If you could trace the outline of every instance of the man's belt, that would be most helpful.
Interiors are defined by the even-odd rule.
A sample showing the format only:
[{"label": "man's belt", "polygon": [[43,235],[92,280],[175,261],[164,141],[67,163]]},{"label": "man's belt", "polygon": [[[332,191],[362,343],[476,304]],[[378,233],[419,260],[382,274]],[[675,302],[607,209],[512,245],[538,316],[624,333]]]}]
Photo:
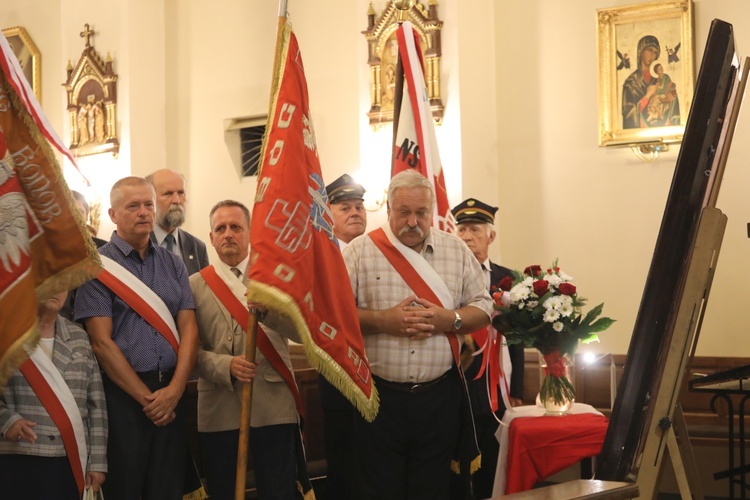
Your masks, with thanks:
[{"label": "man's belt", "polygon": [[377,386],[383,387],[394,391],[415,394],[419,394],[427,392],[435,388],[450,375],[451,370],[448,370],[438,378],[431,381],[421,383],[399,382],[395,382],[386,380],[374,375],[373,376]]},{"label": "man's belt", "polygon": [[169,370],[158,370],[143,372],[136,372],[137,376],[144,382],[149,383],[170,382],[175,372],[175,369],[171,369]]}]

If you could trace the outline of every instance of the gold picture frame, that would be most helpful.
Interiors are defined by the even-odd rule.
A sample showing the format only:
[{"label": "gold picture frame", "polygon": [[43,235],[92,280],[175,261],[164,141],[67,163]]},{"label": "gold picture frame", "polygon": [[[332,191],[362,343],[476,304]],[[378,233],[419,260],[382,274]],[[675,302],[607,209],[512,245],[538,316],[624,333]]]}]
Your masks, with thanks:
[{"label": "gold picture frame", "polygon": [[2,31],[18,60],[25,76],[33,91],[38,101],[41,103],[41,57],[40,52],[28,33],[25,28],[18,26],[3,29]]},{"label": "gold picture frame", "polygon": [[597,10],[598,66],[598,102],[600,123],[599,146],[635,146],[649,144],[668,144],[681,142],[693,97],[694,87],[693,11],[692,0],[677,0],[647,3]]}]

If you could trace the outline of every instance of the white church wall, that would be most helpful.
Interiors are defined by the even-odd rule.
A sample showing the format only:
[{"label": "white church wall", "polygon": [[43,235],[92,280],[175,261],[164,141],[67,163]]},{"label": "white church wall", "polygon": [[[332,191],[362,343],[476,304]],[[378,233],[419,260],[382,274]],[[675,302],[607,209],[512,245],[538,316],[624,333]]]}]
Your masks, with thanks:
[{"label": "white church wall", "polygon": [[[590,306],[605,302],[604,312],[619,321],[601,336],[602,343],[586,348],[598,352],[627,352],[680,146],[673,146],[652,163],[640,162],[629,149],[598,147],[596,10],[634,2],[599,2],[592,0],[571,3],[540,0],[525,2],[509,2],[495,12],[498,141],[500,153],[499,220],[500,248],[505,266],[521,268],[531,264],[548,265],[557,257],[563,269],[575,278],[581,294],[590,298]],[[730,217],[698,349],[698,355],[748,356],[743,309],[746,253],[749,249],[746,228],[748,209],[745,192],[750,176],[742,161],[748,154],[748,120],[741,115],[717,206]],[[711,20],[718,17],[734,24],[738,54],[747,55],[750,17],[741,0],[717,2],[702,0],[695,2],[695,27],[696,71],[701,59]]]}]

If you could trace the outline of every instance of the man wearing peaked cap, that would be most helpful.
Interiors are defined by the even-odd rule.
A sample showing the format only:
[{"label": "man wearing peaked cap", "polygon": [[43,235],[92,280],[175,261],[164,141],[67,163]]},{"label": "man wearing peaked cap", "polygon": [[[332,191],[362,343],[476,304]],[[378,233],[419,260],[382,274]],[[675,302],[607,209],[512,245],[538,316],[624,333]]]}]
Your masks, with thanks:
[{"label": "man wearing peaked cap", "polygon": [[469,198],[464,201],[452,209],[457,224],[465,223],[469,222],[494,224],[494,218],[498,208],[491,206],[473,198]]},{"label": "man wearing peaked cap", "polygon": [[[321,404],[324,411],[324,433],[327,468],[326,491],[329,498],[343,499],[352,498],[353,457],[352,444],[354,438],[352,426],[353,408],[350,402],[323,377],[319,376]],[[363,200],[365,189],[348,174],[344,174],[326,187],[334,223],[334,233],[342,251],[350,241],[365,232],[367,220]]]},{"label": "man wearing peaked cap", "polygon": [[[480,369],[482,356],[476,356],[466,371],[466,376],[472,401],[477,438],[482,456],[482,466],[472,477],[475,496],[480,499],[492,496],[493,485],[499,446],[495,436],[498,424],[490,409],[485,377],[474,380]],[[470,197],[452,209],[457,225],[456,233],[467,245],[483,268],[486,286],[490,294],[504,276],[512,276],[511,271],[490,261],[488,254],[489,245],[494,241],[496,234],[494,227],[495,215],[499,209]],[[510,390],[509,399],[512,406],[522,405],[524,364],[524,350],[522,345],[503,346],[503,369],[506,379],[510,381]],[[499,409],[494,414],[501,419],[506,409],[501,396],[498,392]],[[482,344],[484,340],[480,331],[471,335],[476,344]]]},{"label": "man wearing peaked cap", "polygon": [[326,187],[327,192],[333,215],[334,227],[334,233],[339,241],[341,251],[351,240],[365,232],[366,224],[366,213],[363,202],[365,190],[363,186],[355,182],[351,176],[344,174]]}]

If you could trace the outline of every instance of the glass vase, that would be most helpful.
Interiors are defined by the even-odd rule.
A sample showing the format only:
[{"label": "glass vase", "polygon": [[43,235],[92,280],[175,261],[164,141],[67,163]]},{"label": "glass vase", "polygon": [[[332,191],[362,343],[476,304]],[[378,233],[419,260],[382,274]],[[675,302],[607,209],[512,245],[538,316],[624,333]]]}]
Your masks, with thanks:
[{"label": "glass vase", "polygon": [[553,351],[547,354],[540,352],[539,357],[541,372],[541,384],[539,397],[542,405],[546,411],[545,415],[552,415],[556,416],[569,414],[575,401],[575,389],[571,381],[570,370],[572,363],[572,358],[566,354],[561,355],[558,351]]}]

